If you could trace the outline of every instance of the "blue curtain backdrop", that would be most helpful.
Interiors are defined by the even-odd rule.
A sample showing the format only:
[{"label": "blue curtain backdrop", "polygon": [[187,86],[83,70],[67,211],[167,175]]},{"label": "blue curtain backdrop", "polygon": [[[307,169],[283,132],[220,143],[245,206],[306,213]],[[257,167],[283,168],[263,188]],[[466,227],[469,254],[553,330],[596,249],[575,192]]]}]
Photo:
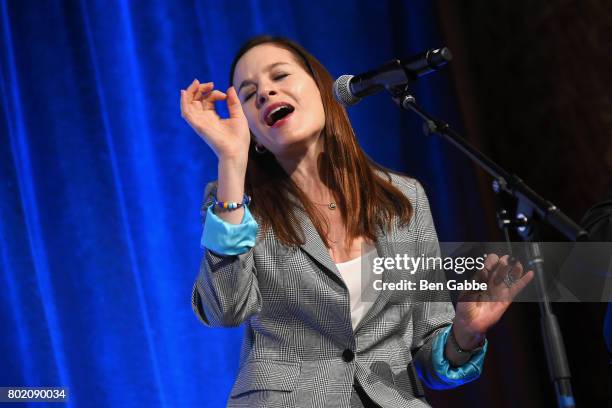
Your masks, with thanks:
[{"label": "blue curtain backdrop", "polygon": [[[334,76],[367,70],[392,58],[442,45],[434,5],[429,1],[169,1],[46,1],[0,0],[0,286],[0,386],[67,386],[71,394],[69,406],[223,406],[236,374],[242,329],[209,329],[199,324],[190,307],[190,296],[201,258],[199,208],[205,183],[216,178],[216,157],[180,117],[179,92],[195,78],[214,81],[225,91],[230,61],[241,43],[253,35],[263,33],[281,34],[296,40],[318,57]],[[465,221],[481,213],[472,167],[440,139],[422,136],[420,120],[398,110],[388,96],[380,94],[363,101],[349,112],[362,146],[376,161],[419,178],[428,191],[441,240],[480,239],[481,227]],[[414,89],[418,99],[427,108],[461,128],[449,73],[443,72],[420,82]]]}]

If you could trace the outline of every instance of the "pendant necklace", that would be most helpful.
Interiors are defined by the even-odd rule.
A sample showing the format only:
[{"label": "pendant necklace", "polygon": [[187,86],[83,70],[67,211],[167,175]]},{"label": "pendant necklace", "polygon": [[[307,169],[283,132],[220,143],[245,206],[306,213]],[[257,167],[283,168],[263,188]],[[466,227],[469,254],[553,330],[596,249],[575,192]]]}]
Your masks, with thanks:
[{"label": "pendant necklace", "polygon": [[333,201],[328,203],[318,203],[313,201],[313,203],[317,204],[318,205],[326,206],[327,207],[331,210],[335,210],[337,208],[337,204],[334,202]]},{"label": "pendant necklace", "polygon": [[[337,209],[337,205],[336,203],[332,201],[328,203],[321,203],[315,202],[313,201],[314,204],[322,206],[326,206],[329,210],[335,210]],[[332,238],[330,236],[329,239],[332,243],[337,244],[338,242],[339,241]]]}]

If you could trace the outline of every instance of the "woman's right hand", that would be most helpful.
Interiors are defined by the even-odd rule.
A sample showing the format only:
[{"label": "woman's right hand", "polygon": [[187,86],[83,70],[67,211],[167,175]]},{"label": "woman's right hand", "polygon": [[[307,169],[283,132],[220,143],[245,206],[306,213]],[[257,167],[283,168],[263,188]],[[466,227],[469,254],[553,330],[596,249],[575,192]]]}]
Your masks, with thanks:
[{"label": "woman's right hand", "polygon": [[[242,109],[239,99],[233,86],[227,89],[227,94],[215,89],[212,82],[201,84],[196,78],[186,90],[181,90],[181,115],[201,138],[212,148],[219,160],[227,160],[243,162],[245,166],[248,159],[248,152],[250,141],[250,133],[247,120]],[[230,117],[224,120],[217,114],[214,103],[218,100],[226,100]]]}]

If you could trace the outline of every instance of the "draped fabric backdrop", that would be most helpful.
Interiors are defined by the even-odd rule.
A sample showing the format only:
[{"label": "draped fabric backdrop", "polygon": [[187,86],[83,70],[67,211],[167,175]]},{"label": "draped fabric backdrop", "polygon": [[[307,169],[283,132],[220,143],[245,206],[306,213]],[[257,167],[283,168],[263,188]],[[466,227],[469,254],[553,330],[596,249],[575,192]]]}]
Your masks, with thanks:
[{"label": "draped fabric backdrop", "polygon": [[[443,45],[433,1],[168,1],[48,1],[0,0],[0,312],[0,386],[64,386],[70,388],[70,406],[149,406],[154,407],[223,406],[236,374],[242,329],[210,329],[201,325],[192,313],[189,295],[200,264],[200,206],[205,183],[216,178],[217,157],[180,117],[179,91],[196,78],[204,82],[212,80],[225,92],[230,61],[240,45],[252,35],[267,33],[286,36],[300,43],[322,61],[333,76],[364,71],[392,59]],[[440,240],[486,240],[483,200],[473,166],[439,138],[423,136],[419,119],[398,109],[386,94],[378,94],[349,110],[361,146],[377,162],[418,178],[427,189]],[[463,129],[449,69],[417,83],[413,90],[421,105]],[[466,396],[475,397],[482,387],[477,382],[463,389]],[[500,390],[508,378],[497,377]],[[517,371],[509,359],[508,373]]]}]

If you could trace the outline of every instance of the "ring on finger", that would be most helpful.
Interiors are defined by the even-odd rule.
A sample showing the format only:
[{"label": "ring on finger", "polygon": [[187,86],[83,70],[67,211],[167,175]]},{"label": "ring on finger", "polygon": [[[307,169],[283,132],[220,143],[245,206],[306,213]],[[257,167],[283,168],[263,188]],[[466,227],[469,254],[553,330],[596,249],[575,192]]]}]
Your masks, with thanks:
[{"label": "ring on finger", "polygon": [[512,272],[508,272],[505,276],[503,280],[504,284],[509,288],[513,287],[511,286],[518,280],[510,273]]}]

